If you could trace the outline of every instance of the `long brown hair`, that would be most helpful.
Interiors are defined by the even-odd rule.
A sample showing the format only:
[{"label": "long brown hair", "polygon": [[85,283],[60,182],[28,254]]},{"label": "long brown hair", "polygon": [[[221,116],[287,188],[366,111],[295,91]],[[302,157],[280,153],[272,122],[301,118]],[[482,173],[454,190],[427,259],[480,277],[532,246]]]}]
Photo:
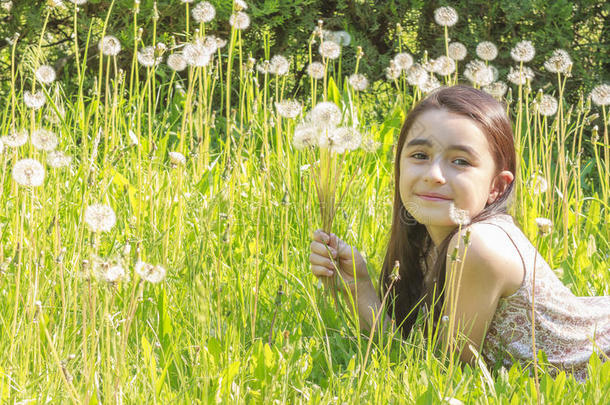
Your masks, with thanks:
[{"label": "long brown hair", "polygon": [[[401,328],[403,337],[407,337],[414,325],[420,308],[432,306],[436,320],[442,308],[448,244],[459,228],[453,230],[438,247],[438,255],[435,264],[428,270],[426,258],[434,245],[424,225],[415,221],[403,204],[400,194],[400,156],[407,136],[416,119],[425,111],[433,109],[440,109],[472,119],[486,136],[496,165],[496,173],[503,170],[509,170],[516,177],[516,160],[512,127],[503,105],[487,93],[464,85],[439,88],[419,102],[407,116],[400,132],[395,157],[395,187],[392,222],[387,250],[379,281],[379,294],[382,298],[391,287],[387,303],[389,312]],[[499,197],[470,220],[472,224],[502,213],[507,213],[507,207],[513,191],[514,180]],[[392,271],[397,260],[399,264],[399,278],[392,283]]]}]

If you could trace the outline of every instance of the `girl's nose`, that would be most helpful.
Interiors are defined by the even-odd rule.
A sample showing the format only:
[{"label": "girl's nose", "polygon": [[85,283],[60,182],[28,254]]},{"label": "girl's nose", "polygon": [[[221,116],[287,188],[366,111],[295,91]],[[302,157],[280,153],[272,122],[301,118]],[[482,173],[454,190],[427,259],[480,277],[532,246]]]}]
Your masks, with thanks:
[{"label": "girl's nose", "polygon": [[442,171],[441,164],[437,160],[433,160],[428,167],[424,175],[424,181],[435,183],[439,183],[441,184],[445,182],[445,179]]}]

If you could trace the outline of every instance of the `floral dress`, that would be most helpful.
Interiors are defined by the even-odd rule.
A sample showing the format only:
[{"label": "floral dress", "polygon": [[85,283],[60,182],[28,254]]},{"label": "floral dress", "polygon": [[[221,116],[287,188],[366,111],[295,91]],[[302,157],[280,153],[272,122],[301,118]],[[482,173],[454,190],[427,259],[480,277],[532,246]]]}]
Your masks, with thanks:
[{"label": "floral dress", "polygon": [[590,297],[579,297],[574,295],[557,277],[548,264],[514,222],[510,215],[500,215],[483,222],[496,225],[505,231],[518,251],[525,269],[525,277],[519,289],[510,296],[500,298],[497,308],[486,335],[481,354],[488,364],[492,365],[500,361],[508,368],[515,360],[525,364],[532,360],[532,341],[531,332],[533,271],[535,258],[535,323],[536,351],[544,350],[550,364],[547,368],[554,375],[560,370],[572,373],[577,380],[584,381],[587,377],[587,364],[593,352],[597,353],[603,362],[610,353],[610,296]]}]

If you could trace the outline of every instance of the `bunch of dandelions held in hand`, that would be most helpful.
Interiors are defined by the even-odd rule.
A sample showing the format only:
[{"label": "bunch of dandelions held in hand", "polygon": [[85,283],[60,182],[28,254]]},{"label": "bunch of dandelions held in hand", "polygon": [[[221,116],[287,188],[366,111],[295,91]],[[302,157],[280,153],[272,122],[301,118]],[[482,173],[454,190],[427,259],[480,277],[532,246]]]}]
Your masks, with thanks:
[{"label": "bunch of dandelions held in hand", "polygon": [[[343,125],[345,120],[343,112],[335,103],[328,101],[317,103],[306,116],[304,121],[296,126],[294,133],[293,142],[295,148],[313,153],[311,161],[316,162],[311,165],[313,169],[312,175],[317,193],[322,224],[322,229],[330,235],[334,218],[341,202],[352,180],[353,176],[348,181],[343,191],[339,192],[340,186],[343,182],[341,176],[345,160],[346,152],[355,150],[360,147],[362,140],[361,134],[351,126]],[[337,305],[335,283],[333,275],[332,285],[333,296]]]}]

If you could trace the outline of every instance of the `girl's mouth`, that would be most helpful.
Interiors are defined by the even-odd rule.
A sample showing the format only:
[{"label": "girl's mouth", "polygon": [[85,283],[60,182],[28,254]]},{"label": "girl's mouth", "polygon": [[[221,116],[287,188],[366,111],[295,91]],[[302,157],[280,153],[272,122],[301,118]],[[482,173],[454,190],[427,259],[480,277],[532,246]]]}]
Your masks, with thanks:
[{"label": "girl's mouth", "polygon": [[435,195],[419,194],[415,194],[419,197],[425,200],[430,201],[450,201],[451,199]]}]

